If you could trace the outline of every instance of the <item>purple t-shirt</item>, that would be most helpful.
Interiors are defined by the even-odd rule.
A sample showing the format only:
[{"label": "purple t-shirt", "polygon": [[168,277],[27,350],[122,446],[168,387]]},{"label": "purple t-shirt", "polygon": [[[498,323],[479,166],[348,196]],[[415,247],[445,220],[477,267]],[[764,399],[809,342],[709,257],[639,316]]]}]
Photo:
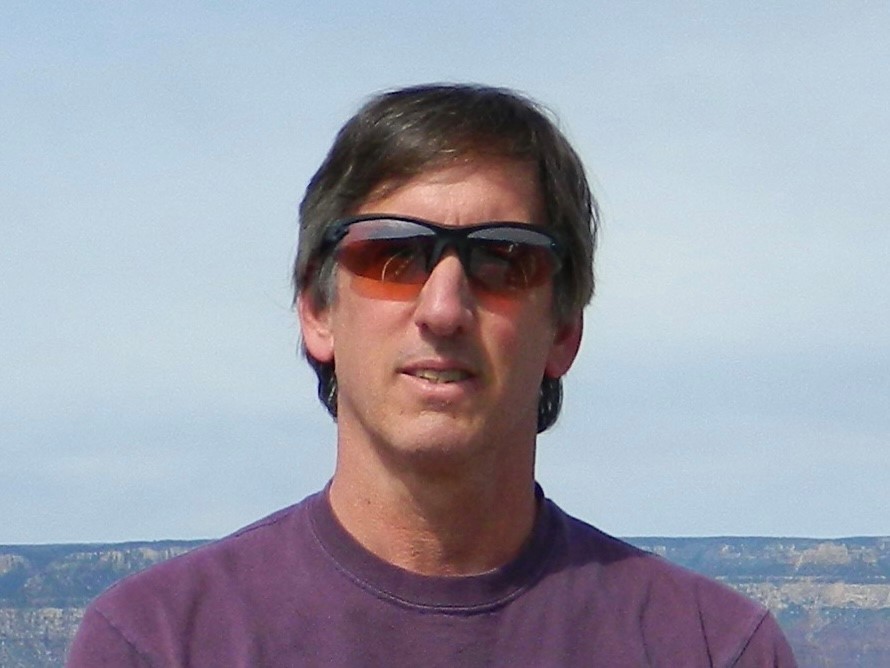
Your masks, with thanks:
[{"label": "purple t-shirt", "polygon": [[222,539],[117,583],[90,605],[71,648],[67,665],[73,668],[148,666],[474,666],[602,666],[606,667],[795,666],[793,655],[778,626],[765,609],[728,588],[633,547],[571,517],[543,497],[531,540],[514,561],[490,573],[464,577],[419,576],[382,561],[361,547],[335,519],[324,491]]}]

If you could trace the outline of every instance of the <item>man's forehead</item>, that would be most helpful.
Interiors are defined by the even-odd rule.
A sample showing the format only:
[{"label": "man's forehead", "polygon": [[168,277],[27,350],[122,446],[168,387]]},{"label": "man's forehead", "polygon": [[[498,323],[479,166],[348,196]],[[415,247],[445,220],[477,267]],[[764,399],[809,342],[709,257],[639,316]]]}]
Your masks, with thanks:
[{"label": "man's forehead", "polygon": [[407,174],[401,174],[384,177],[372,186],[367,195],[360,199],[352,208],[350,213],[355,213],[389,197],[400,190],[433,185],[457,185],[470,180],[482,173],[488,174],[489,179],[496,175],[528,191],[532,200],[528,205],[536,212],[543,212],[544,205],[540,181],[536,167],[531,161],[479,153],[475,153],[448,160],[442,160],[429,163],[422,168]]}]

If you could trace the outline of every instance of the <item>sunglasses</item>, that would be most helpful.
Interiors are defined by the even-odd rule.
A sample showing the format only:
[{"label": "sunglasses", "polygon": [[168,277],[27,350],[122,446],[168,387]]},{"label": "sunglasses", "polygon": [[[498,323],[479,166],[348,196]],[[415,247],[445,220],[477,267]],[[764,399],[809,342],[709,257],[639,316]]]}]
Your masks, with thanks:
[{"label": "sunglasses", "polygon": [[541,227],[515,222],[493,222],[469,226],[443,226],[421,219],[399,216],[373,214],[344,219],[327,228],[322,247],[323,251],[333,248],[336,260],[354,275],[367,279],[376,284],[375,294],[389,298],[409,298],[417,295],[437,264],[448,251],[454,250],[472,287],[490,295],[513,296],[543,284],[560,269],[563,250],[556,237]]}]

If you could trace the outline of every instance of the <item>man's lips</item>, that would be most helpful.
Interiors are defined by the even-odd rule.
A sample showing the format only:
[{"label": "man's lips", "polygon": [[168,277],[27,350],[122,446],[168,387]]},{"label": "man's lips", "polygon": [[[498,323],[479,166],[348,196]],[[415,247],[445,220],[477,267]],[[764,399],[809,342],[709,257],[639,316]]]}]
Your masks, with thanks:
[{"label": "man's lips", "polygon": [[434,383],[450,383],[465,380],[470,377],[468,372],[458,369],[439,370],[435,369],[418,369],[407,372],[411,375]]},{"label": "man's lips", "polygon": [[472,378],[476,375],[468,366],[451,361],[420,361],[404,366],[401,370],[404,374],[424,380],[431,383],[438,384],[461,382]]}]

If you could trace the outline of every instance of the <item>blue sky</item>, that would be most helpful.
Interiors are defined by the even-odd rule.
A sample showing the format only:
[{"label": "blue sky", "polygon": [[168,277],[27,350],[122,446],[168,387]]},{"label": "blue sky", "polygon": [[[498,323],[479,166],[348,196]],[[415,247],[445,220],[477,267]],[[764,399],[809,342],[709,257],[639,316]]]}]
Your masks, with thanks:
[{"label": "blue sky", "polygon": [[550,496],[582,518],[618,535],[744,535],[841,536],[890,533],[890,410],[890,67],[890,7],[885,3],[692,3],[518,2],[366,3],[360,6],[312,1],[301,3],[193,3],[5,2],[0,10],[0,463],[0,543],[217,537],[320,488],[332,471],[334,427],[315,399],[312,375],[295,353],[299,334],[290,307],[288,271],[296,240],[296,206],[339,125],[375,90],[428,81],[476,81],[519,88],[553,108],[587,164],[605,215],[597,297],[587,313],[583,352],[567,379],[563,418],[539,445],[539,478]]}]

